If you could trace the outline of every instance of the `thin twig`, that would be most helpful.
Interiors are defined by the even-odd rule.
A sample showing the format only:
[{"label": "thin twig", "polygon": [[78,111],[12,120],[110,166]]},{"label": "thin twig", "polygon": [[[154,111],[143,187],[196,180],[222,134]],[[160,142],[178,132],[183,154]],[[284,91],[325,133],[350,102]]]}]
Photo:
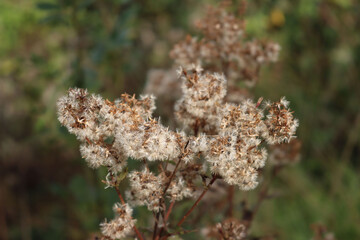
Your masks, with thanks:
[{"label": "thin twig", "polygon": [[201,194],[191,208],[186,213],[183,217],[178,223],[177,226],[180,227],[186,219],[199,203],[211,186],[215,181],[218,177],[217,175],[214,175],[210,182],[209,183],[205,188]]},{"label": "thin twig", "polygon": [[[163,222],[164,226],[160,229],[160,231],[158,235],[155,239],[156,240],[158,240],[162,234],[163,231],[165,230],[167,233],[167,222],[172,211],[173,207],[175,203],[175,201],[172,201],[169,206],[168,210],[166,212],[165,216],[163,216]],[[168,233],[165,237],[166,240],[168,236]],[[161,239],[163,239],[162,237]]]},{"label": "thin twig", "polygon": [[158,221],[160,212],[159,212],[156,214],[154,226],[153,235],[152,239],[155,240],[157,236],[156,237],[157,231]]},{"label": "thin twig", "polygon": [[125,202],[118,187],[116,185],[115,187],[116,191],[122,204],[125,204]]},{"label": "thin twig", "polygon": [[[177,169],[178,169],[182,159],[184,157],[184,153],[189,143],[189,140],[184,147],[183,149],[183,153],[179,156],[178,161],[167,183],[164,189],[162,198],[159,199],[159,202],[160,206],[161,206],[164,200],[166,193],[166,192],[170,186],[172,181],[176,174]],[[157,223],[155,223],[154,228],[153,240],[154,239],[158,239],[162,236],[161,235],[165,228],[166,230],[167,221],[166,216],[165,218],[163,214],[164,225],[160,230],[158,236],[156,235],[157,233]],[[157,218],[158,220],[159,215],[158,213]],[[164,210],[165,211],[166,211],[165,207]]]},{"label": "thin twig", "polygon": [[175,203],[175,201],[172,201],[169,206],[169,208],[165,216],[165,222],[167,222],[167,220],[168,220],[171,213],[174,205]]},{"label": "thin twig", "polygon": [[166,231],[167,229],[167,225],[165,217],[166,208],[166,204],[164,200],[162,204],[163,206],[163,211],[162,209],[161,214],[163,221],[164,226],[163,227]]},{"label": "thin twig", "polygon": [[163,195],[167,194],[166,193],[166,192],[170,186],[173,179],[180,164],[183,156],[181,153],[181,156],[179,158],[174,170],[173,171],[168,182],[167,183],[167,184],[163,192]]},{"label": "thin twig", "polygon": [[234,186],[232,185],[231,184],[228,188],[228,195],[227,199],[228,205],[228,209],[226,215],[226,216],[230,218],[233,217],[234,200],[235,190]]},{"label": "thin twig", "polygon": [[267,184],[265,184],[259,193],[259,197],[258,197],[257,201],[252,209],[250,210],[245,207],[244,209],[243,220],[247,221],[248,222],[248,226],[246,227],[250,228],[252,222],[260,207],[263,202],[268,196],[268,194],[272,180],[274,179],[279,171],[282,167],[281,165],[277,166],[276,166],[272,169],[271,174],[268,180]]},{"label": "thin twig", "polygon": [[[163,197],[159,199],[159,204],[162,205],[163,200],[165,196],[166,192],[170,186],[173,179],[180,164],[182,159],[183,155],[181,154],[175,167],[169,179],[169,180],[166,185],[163,192]],[[167,224],[164,217],[164,225],[159,232],[158,236],[156,236],[157,230],[157,226],[158,226],[157,222],[155,223],[154,228],[153,239],[158,239],[161,235],[163,231]],[[157,214],[157,221],[159,217],[159,214]]]}]

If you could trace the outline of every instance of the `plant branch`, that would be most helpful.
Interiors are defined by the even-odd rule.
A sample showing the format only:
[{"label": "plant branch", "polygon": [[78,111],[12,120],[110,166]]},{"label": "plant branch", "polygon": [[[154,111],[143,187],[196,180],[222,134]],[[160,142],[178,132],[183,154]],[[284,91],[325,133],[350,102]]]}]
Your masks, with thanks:
[{"label": "plant branch", "polygon": [[268,196],[269,189],[272,181],[276,176],[279,171],[282,168],[281,164],[280,166],[276,166],[271,170],[271,174],[268,180],[267,184],[265,184],[259,193],[259,196],[253,208],[250,211],[246,206],[244,209],[243,220],[247,221],[248,222],[248,226],[246,227],[250,228],[252,222],[260,207],[263,202]]},{"label": "plant branch", "polygon": [[[159,203],[161,206],[164,198],[165,198],[166,192],[170,186],[173,179],[180,164],[183,156],[183,154],[182,153],[179,157],[178,161],[164,189],[163,193],[163,197],[159,199]],[[158,239],[161,235],[164,229],[165,227],[166,229],[167,220],[163,215],[164,225],[159,232],[158,236],[156,237],[157,230],[157,226],[158,226],[157,222],[155,223],[154,228],[153,239]],[[159,214],[158,213],[156,217],[157,221],[159,217]]]},{"label": "plant branch", "polygon": [[233,217],[234,201],[235,190],[234,186],[230,185],[228,188],[228,197],[227,195],[228,208],[226,214],[226,216],[231,218],[232,217]]},{"label": "plant branch", "polygon": [[156,215],[155,220],[154,226],[153,235],[152,239],[155,240],[157,236],[157,231],[158,221],[160,213],[159,211]]},{"label": "plant branch", "polygon": [[168,182],[167,183],[166,187],[165,187],[163,192],[163,196],[165,196],[166,192],[170,186],[173,179],[180,164],[183,156],[181,153],[181,156],[179,158],[174,170],[173,171]]},{"label": "plant branch", "polygon": [[172,201],[170,204],[169,208],[166,213],[165,218],[165,222],[167,222],[167,220],[168,220],[171,213],[174,205],[175,203],[175,201]]},{"label": "plant branch", "polygon": [[193,205],[186,213],[183,217],[178,223],[177,226],[179,227],[183,224],[186,219],[196,207],[204,196],[211,186],[215,181],[218,177],[217,175],[213,175],[213,177],[209,183],[205,188],[201,194]]}]

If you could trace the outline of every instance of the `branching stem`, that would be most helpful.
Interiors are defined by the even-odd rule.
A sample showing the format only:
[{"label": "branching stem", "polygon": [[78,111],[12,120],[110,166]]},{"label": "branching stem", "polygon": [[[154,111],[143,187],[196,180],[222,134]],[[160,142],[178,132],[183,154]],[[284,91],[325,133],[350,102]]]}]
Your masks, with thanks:
[{"label": "branching stem", "polygon": [[213,175],[213,177],[209,183],[205,188],[201,194],[193,205],[186,213],[183,217],[178,223],[177,226],[179,227],[183,224],[186,219],[196,207],[204,196],[211,186],[215,181],[218,177],[217,175]]}]

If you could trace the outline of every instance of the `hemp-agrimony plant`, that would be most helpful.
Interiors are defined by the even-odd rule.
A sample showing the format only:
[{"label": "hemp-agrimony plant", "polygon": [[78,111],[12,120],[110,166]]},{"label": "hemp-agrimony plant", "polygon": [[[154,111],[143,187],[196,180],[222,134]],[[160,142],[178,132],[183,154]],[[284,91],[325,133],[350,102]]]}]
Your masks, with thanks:
[{"label": "hemp-agrimony plant", "polygon": [[[275,60],[278,49],[276,44],[269,45],[256,42],[240,44],[244,29],[243,24],[223,7],[216,10],[210,8],[203,24],[199,25],[205,36],[201,41],[188,38],[185,42],[175,47],[171,54],[182,67],[178,68],[176,81],[181,82],[182,96],[175,102],[175,118],[182,125],[182,129],[174,130],[165,126],[152,115],[155,109],[155,97],[151,95],[143,95],[138,98],[125,94],[115,101],[110,101],[94,94],[90,94],[84,89],[74,88],[69,90],[67,95],[60,98],[57,103],[59,120],[71,133],[75,134],[81,143],[80,150],[82,156],[91,168],[107,167],[108,171],[105,183],[107,187],[116,189],[121,203],[114,204],[115,219],[100,224],[103,239],[119,239],[135,235],[139,239],[153,238],[164,239],[191,231],[180,228],[186,219],[197,206],[215,181],[219,179],[232,186],[237,186],[240,191],[253,190],[258,184],[258,170],[264,167],[268,155],[265,145],[272,145],[289,142],[294,137],[298,122],[293,116],[288,102],[284,97],[276,102],[258,100],[257,102],[243,98],[232,101],[228,101],[228,87],[234,88],[239,79],[254,80],[262,63]],[[216,228],[220,239],[246,239],[246,226],[236,220],[228,220],[218,224]],[[133,208],[144,205],[154,214],[154,226],[151,233],[139,231],[132,216]],[[169,224],[174,203],[185,199],[195,199],[193,205],[175,225]],[[127,158],[139,160],[143,168],[126,174]],[[119,181],[125,175],[130,183],[127,189],[119,189]],[[141,229],[148,229],[150,226],[137,226]],[[156,166],[157,171],[148,166]],[[192,54],[191,58],[184,53]]]}]

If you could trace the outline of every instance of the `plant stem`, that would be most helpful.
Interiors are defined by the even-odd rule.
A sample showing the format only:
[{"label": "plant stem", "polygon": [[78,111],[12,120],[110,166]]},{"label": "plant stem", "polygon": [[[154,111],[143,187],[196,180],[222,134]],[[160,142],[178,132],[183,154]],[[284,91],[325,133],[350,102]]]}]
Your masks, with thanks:
[{"label": "plant stem", "polygon": [[233,185],[230,185],[228,188],[228,206],[229,206],[227,211],[226,216],[231,218],[232,216],[233,218],[234,199],[234,197],[235,189]]},{"label": "plant stem", "polygon": [[183,156],[181,155],[179,158],[174,170],[173,171],[170,177],[169,181],[168,181],[163,193],[163,196],[165,196],[166,192],[170,186],[171,183],[173,179],[180,164]]},{"label": "plant stem", "polygon": [[218,177],[217,175],[213,175],[213,177],[209,183],[205,188],[201,194],[191,208],[186,213],[183,217],[178,223],[177,226],[179,227],[183,224],[186,219],[199,203],[211,186],[215,181]]},{"label": "plant stem", "polygon": [[158,220],[159,218],[160,212],[159,212],[156,214],[154,226],[153,235],[152,239],[155,240],[157,236],[156,237],[157,233]]},{"label": "plant stem", "polygon": [[172,201],[170,204],[169,208],[165,216],[165,221],[166,223],[172,211],[173,207],[175,203],[175,201]]},{"label": "plant stem", "polygon": [[116,185],[115,187],[116,191],[122,204],[125,204],[125,202],[122,196],[118,187]]},{"label": "plant stem", "polygon": [[250,228],[251,225],[253,220],[259,209],[264,200],[268,197],[268,194],[271,183],[278,173],[282,167],[283,166],[275,166],[271,171],[270,177],[269,178],[267,184],[265,184],[259,193],[259,197],[258,197],[257,201],[252,209],[250,210],[245,207],[244,210],[243,216],[243,220],[247,221],[248,222],[248,226],[246,227]]},{"label": "plant stem", "polygon": [[[182,159],[184,157],[184,153],[183,153],[179,156],[178,161],[164,189],[162,198],[159,199],[159,205],[161,206],[163,202],[165,206],[165,204],[164,200],[166,193],[166,192],[170,186],[172,181],[175,176],[177,169],[178,169]],[[155,223],[154,228],[153,239],[159,239],[164,229],[166,229],[166,225],[167,223],[168,217],[164,217],[165,213],[163,215],[164,225],[159,232],[158,236],[157,233],[157,222]],[[185,152],[189,142],[188,141],[184,147],[183,152]],[[156,217],[156,220],[158,220],[159,216],[159,212]],[[170,214],[172,207],[172,206],[169,208],[170,212],[167,212]],[[165,211],[166,211],[165,207],[164,210]]]},{"label": "plant stem", "polygon": [[[182,154],[179,158],[177,163],[169,179],[169,180],[166,185],[163,192],[163,197],[159,199],[159,204],[161,205],[164,198],[165,198],[166,192],[170,186],[173,179],[180,164],[183,156]],[[158,236],[156,238],[157,228],[157,222],[155,223],[154,228],[153,239],[158,239],[161,235],[164,229],[165,227],[166,229],[167,219],[164,218],[164,225],[159,232]],[[157,217],[156,220],[158,220],[159,216],[159,212],[156,217]]]}]

